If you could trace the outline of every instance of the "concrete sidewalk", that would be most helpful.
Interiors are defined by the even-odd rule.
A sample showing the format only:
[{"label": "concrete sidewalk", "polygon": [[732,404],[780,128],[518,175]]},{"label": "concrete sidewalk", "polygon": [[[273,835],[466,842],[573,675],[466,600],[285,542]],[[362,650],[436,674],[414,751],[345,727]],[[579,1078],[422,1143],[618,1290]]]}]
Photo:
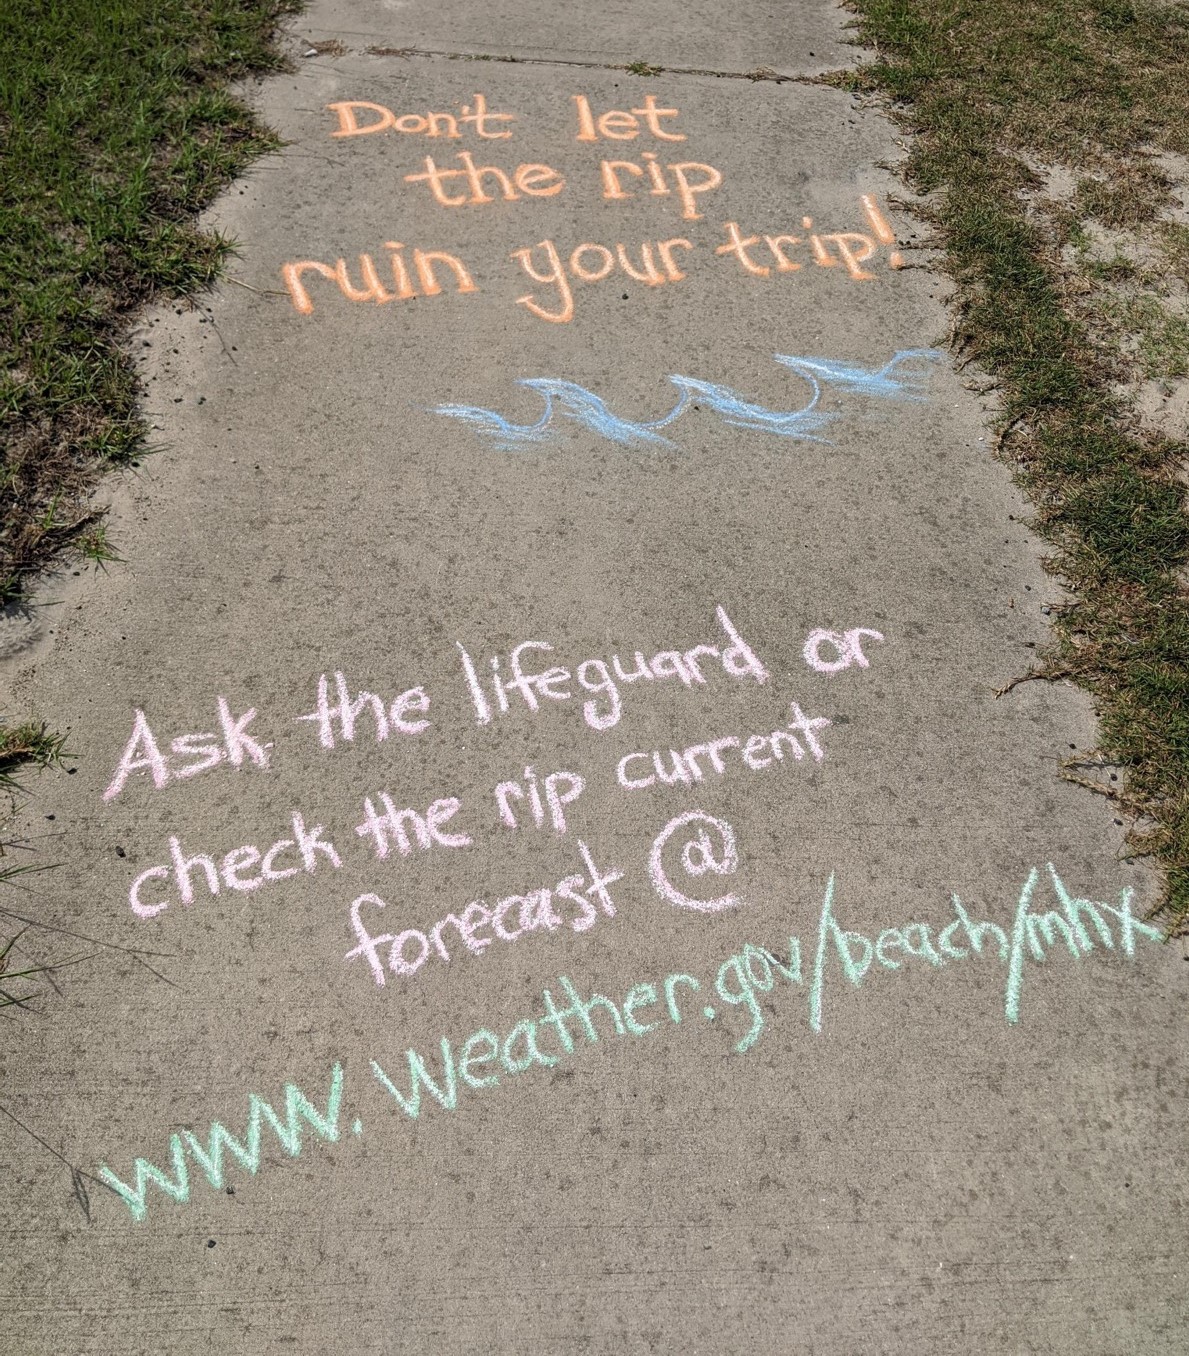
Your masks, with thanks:
[{"label": "concrete sidewalk", "polygon": [[992,460],[987,412],[945,354],[945,289],[901,206],[892,126],[812,76],[858,60],[834,6],[617,5],[599,11],[319,2],[292,29],[295,70],[260,87],[259,107],[286,144],[222,199],[211,221],[239,241],[239,260],[203,309],[152,312],[135,337],[162,454],[114,493],[123,566],[55,584],[43,628],[8,665],[9,704],[69,731],[75,774],[44,773],[14,827],[54,869],[2,903],[34,920],[22,957],[72,964],[32,1012],[9,1012],[2,1100],[0,1148],[8,1186],[4,1351],[28,1353],[350,1352],[1178,1353],[1185,1349],[1184,1224],[1184,960],[1141,921],[1158,883],[1128,860],[1111,804],[1059,780],[1060,759],[1095,746],[1093,711],[1075,689],[1029,682],[996,695],[1029,667],[1057,597],[1006,469]]}]

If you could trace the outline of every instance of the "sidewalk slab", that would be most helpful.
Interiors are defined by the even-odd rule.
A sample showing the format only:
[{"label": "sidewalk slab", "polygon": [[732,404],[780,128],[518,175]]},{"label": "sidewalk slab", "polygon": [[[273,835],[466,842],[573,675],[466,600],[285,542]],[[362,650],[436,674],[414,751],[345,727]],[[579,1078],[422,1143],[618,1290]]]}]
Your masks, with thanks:
[{"label": "sidewalk slab", "polygon": [[846,27],[851,17],[827,0],[779,6],[749,0],[724,14],[722,7],[707,2],[650,4],[646,12],[624,0],[595,7],[565,6],[546,11],[527,3],[435,5],[422,0],[355,0],[347,5],[334,0],[316,0],[297,20],[298,33],[314,42],[337,43],[351,49],[374,47],[400,52],[410,49],[462,56],[627,65],[636,62],[669,67],[693,67],[736,74],[765,70],[784,75],[817,73],[854,63],[859,51],[847,41]]},{"label": "sidewalk slab", "polygon": [[0,1149],[10,1186],[10,1315],[32,1352],[626,1351],[1171,1353],[1182,1349],[1186,1315],[1178,1246],[1189,1184],[1180,1143],[1187,1055],[1168,1035],[1183,1005],[1184,959],[1141,922],[1159,882],[1125,851],[1113,805],[1059,778],[1060,761],[1094,749],[1094,712],[1075,688],[1024,681],[1060,595],[1026,526],[1029,510],[990,451],[986,409],[946,355],[944,289],[897,198],[893,129],[842,92],[810,84],[368,55],[351,49],[265,83],[261,111],[286,144],[222,198],[210,221],[239,242],[231,277],[201,308],[161,307],[134,336],[161,454],[120,489],[115,525],[126,563],[63,585],[38,645],[9,667],[14,704],[70,732],[73,774],[41,774],[13,829],[55,865],[11,906],[40,924],[21,944],[43,961],[77,961],[8,1029],[3,1106]]}]

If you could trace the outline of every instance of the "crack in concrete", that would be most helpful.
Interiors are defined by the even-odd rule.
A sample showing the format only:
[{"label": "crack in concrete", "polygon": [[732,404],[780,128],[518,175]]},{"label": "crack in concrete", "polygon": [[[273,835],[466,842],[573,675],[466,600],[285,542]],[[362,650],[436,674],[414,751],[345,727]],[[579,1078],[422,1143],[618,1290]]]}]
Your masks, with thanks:
[{"label": "crack in concrete", "polygon": [[[782,74],[762,66],[751,71],[723,70],[692,67],[662,66],[644,62],[621,64],[561,57],[553,58],[469,53],[417,47],[398,48],[373,45],[360,49],[362,54],[371,56],[409,58],[419,57],[451,60],[567,67],[627,73],[643,76],[666,75],[697,76],[770,83],[823,84],[825,77],[821,75]],[[337,42],[311,43],[307,55],[350,55],[353,51]]]}]

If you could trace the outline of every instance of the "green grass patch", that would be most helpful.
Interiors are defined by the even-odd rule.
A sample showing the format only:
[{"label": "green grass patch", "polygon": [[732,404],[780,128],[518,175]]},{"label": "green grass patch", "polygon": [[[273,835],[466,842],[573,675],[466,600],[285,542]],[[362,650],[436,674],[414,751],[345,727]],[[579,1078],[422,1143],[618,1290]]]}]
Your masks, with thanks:
[{"label": "green grass patch", "polygon": [[1178,222],[1162,221],[1157,228],[1164,256],[1171,273],[1181,281],[1185,286],[1189,288],[1189,226]]},{"label": "green grass patch", "polygon": [[1149,293],[1106,297],[1096,307],[1107,325],[1113,329],[1127,342],[1144,377],[1169,379],[1189,376],[1189,321],[1183,316],[1171,313],[1158,297]]},{"label": "green grass patch", "polygon": [[[133,462],[143,450],[146,427],[136,406],[136,377],[118,342],[133,310],[156,296],[187,297],[213,280],[232,243],[196,229],[193,218],[234,174],[277,142],[228,89],[229,81],[281,65],[271,40],[279,17],[297,6],[291,0],[3,0],[5,57],[0,62],[0,605],[23,602],[31,579],[64,550],[99,567],[119,558],[90,496],[104,469]],[[41,726],[0,727],[0,786],[8,786],[21,761],[48,762],[61,748]]]},{"label": "green grass patch", "polygon": [[64,753],[64,737],[51,732],[45,723],[33,721],[0,729],[0,791],[10,792],[17,789],[16,774],[21,767],[31,764],[41,767],[59,765],[70,755]]},{"label": "green grass patch", "polygon": [[[944,266],[957,283],[958,342],[997,381],[1002,408],[1001,446],[1036,505],[1036,527],[1056,548],[1050,565],[1075,589],[1075,604],[1060,611],[1044,676],[1072,678],[1094,694],[1101,718],[1101,758],[1124,766],[1127,775],[1107,792],[1149,829],[1132,833],[1134,850],[1158,854],[1167,872],[1163,912],[1172,928],[1189,926],[1189,600],[1181,580],[1189,557],[1189,518],[1176,468],[1189,446],[1138,434],[1112,387],[1123,356],[1089,323],[1071,295],[1059,250],[1086,239],[1085,223],[1158,232],[1173,273],[1189,270],[1189,230],[1156,219],[1169,193],[1152,151],[1189,153],[1189,5],[1118,0],[853,0],[859,39],[878,53],[871,65],[832,78],[835,85],[891,97],[895,114],[913,133],[905,175],[929,199],[920,209],[945,243]],[[1186,325],[1145,298],[1118,295],[1113,329],[1128,338],[1143,374],[1180,374],[1186,361]],[[1072,204],[1038,204],[1037,163],[1072,169],[1077,184]],[[1099,267],[1098,283],[1125,283],[1135,271],[1123,258]]]},{"label": "green grass patch", "polygon": [[131,310],[159,293],[182,298],[212,281],[231,243],[195,229],[192,218],[236,172],[276,142],[226,88],[231,79],[278,66],[270,37],[289,0],[3,0],[5,52],[0,68],[0,443],[0,603],[21,600],[29,580],[54,554],[80,539],[90,559],[112,559],[87,498],[103,468],[129,462],[142,447],[145,428],[136,408],[134,376],[116,342]]}]

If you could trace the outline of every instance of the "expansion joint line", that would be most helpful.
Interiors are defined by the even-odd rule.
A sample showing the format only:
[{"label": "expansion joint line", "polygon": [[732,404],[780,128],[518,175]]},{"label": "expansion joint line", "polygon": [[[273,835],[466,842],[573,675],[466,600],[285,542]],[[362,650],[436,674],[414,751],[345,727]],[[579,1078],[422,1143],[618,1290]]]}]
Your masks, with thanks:
[{"label": "expansion joint line", "polygon": [[[567,67],[651,76],[664,75],[693,76],[781,84],[788,83],[812,85],[826,83],[823,76],[784,74],[762,67],[747,71],[653,65],[649,63],[618,64],[573,58],[554,58],[470,53],[415,47],[398,48],[372,45],[360,50],[364,55],[410,59],[415,57],[463,61]],[[336,42],[323,44],[324,50],[318,51],[320,44],[310,44],[319,55],[343,56],[352,54],[352,49]]]}]

